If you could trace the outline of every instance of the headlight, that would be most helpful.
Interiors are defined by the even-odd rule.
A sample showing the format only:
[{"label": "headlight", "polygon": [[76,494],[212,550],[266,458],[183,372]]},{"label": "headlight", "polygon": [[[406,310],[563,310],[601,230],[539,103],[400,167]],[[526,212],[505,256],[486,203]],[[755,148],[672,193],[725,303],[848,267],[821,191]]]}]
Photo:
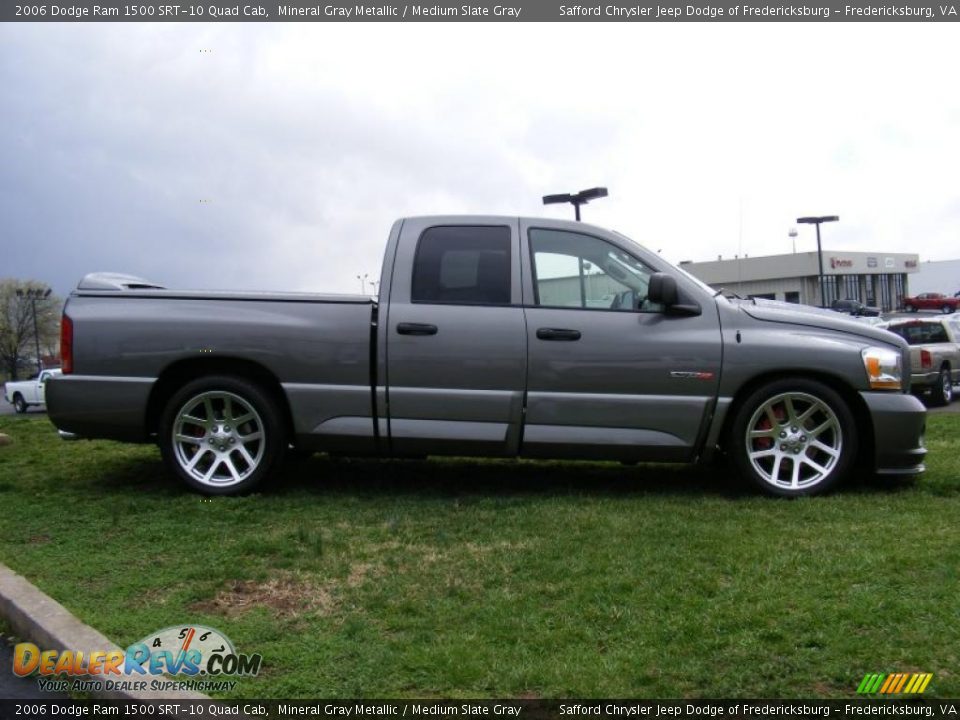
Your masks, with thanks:
[{"label": "headlight", "polygon": [[901,356],[899,352],[885,348],[877,347],[870,347],[862,350],[862,357],[871,389],[882,390],[901,390],[902,386],[901,379],[902,375]]}]

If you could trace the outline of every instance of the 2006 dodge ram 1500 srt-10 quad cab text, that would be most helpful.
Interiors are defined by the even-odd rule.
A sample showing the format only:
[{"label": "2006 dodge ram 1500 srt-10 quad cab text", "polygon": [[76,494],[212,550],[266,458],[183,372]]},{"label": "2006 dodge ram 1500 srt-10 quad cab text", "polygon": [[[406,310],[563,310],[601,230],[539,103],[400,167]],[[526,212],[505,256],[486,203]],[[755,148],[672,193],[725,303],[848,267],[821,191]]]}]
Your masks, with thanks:
[{"label": "2006 dodge ram 1500 srt-10 quad cab text", "polygon": [[200,493],[227,494],[247,491],[275,472],[287,450],[390,456],[457,455],[685,462],[706,461],[722,450],[742,475],[770,494],[793,497],[826,491],[858,467],[886,475],[923,472],[925,409],[909,391],[908,347],[902,338],[831,313],[777,303],[727,298],[618,233],[575,222],[510,217],[460,216],[405,218],[392,226],[384,257],[379,296],[172,291],[131,276],[95,274],[84,279],[65,305],[62,328],[63,375],[47,383],[48,414],[64,436],[157,442],[171,471]]}]

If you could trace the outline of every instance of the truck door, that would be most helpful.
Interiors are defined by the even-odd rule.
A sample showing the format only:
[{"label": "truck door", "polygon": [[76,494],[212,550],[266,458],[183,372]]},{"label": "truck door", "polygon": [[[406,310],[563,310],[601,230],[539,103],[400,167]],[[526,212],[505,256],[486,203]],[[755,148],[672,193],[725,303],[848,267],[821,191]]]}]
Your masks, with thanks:
[{"label": "truck door", "polygon": [[656,270],[657,258],[612,233],[601,235],[573,230],[570,224],[540,225],[523,221],[521,242],[525,276],[534,278],[525,296],[529,354],[527,406],[521,453],[533,457],[591,457],[633,459],[687,460],[692,457],[717,393],[722,358],[719,319],[712,303],[696,316],[669,315],[645,299],[650,275]]},{"label": "truck door", "polygon": [[499,222],[486,217],[476,223],[449,222],[434,218],[405,220],[396,246],[385,325],[386,367],[388,430],[392,452],[399,454],[433,453],[506,455],[517,454],[526,370],[526,336],[520,286],[518,221],[514,218]]}]

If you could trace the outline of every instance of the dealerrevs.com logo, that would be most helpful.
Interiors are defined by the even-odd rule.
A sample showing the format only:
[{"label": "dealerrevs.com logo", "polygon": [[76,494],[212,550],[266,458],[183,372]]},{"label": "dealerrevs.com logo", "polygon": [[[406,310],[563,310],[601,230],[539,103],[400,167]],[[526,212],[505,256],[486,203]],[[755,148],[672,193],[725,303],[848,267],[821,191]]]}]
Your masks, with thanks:
[{"label": "dealerrevs.com logo", "polygon": [[[180,625],[168,627],[147,636],[124,650],[89,651],[71,650],[42,650],[33,643],[20,643],[14,647],[13,673],[22,677],[36,675],[40,691],[145,690],[232,690],[237,681],[228,678],[258,675],[263,656],[238,653],[229,639],[219,631],[203,625]],[[170,680],[166,675],[181,679]]]},{"label": "dealerrevs.com logo", "polygon": [[857,694],[920,694],[924,693],[933,676],[932,673],[867,673],[857,688]]}]

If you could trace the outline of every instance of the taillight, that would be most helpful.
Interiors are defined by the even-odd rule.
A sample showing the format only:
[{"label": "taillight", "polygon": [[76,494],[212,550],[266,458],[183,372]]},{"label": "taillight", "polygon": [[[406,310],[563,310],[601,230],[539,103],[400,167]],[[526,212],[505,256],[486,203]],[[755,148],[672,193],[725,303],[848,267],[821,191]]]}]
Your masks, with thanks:
[{"label": "taillight", "polygon": [[73,324],[70,317],[65,314],[62,317],[60,339],[61,367],[63,374],[71,374],[73,371]]},{"label": "taillight", "polygon": [[932,368],[932,358],[931,354],[928,350],[922,349],[920,351],[921,368]]}]

